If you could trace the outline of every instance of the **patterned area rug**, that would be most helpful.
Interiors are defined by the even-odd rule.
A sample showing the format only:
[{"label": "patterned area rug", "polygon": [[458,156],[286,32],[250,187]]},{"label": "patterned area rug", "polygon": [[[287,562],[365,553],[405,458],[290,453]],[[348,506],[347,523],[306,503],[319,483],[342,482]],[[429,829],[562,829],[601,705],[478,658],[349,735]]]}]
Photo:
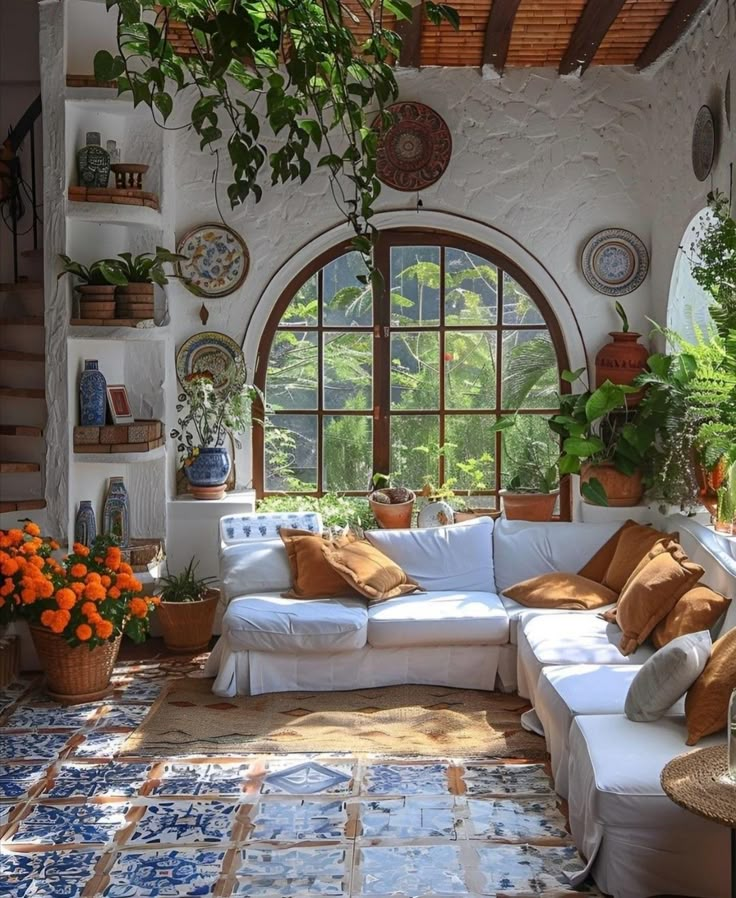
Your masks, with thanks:
[{"label": "patterned area rug", "polygon": [[177,679],[122,748],[123,756],[161,755],[173,750],[204,756],[244,751],[262,753],[318,752],[433,757],[544,758],[544,740],[520,727],[520,714],[528,704],[515,696],[434,686],[403,686],[340,692],[291,692],[223,699],[211,693],[211,680]]}]

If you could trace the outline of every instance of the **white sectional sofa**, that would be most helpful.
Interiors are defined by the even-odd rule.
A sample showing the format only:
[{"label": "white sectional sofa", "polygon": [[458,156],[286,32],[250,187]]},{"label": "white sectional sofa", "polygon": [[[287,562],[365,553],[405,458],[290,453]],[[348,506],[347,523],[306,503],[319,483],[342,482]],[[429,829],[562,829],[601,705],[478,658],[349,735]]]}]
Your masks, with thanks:
[{"label": "white sectional sofa", "polygon": [[[655,649],[646,644],[626,658],[617,650],[621,632],[592,611],[533,610],[501,595],[512,584],[549,571],[578,571],[620,526],[619,522],[601,524],[531,523],[484,519],[447,528],[369,533],[368,537],[428,590],[369,607],[360,599],[282,599],[291,582],[285,550],[277,533],[280,525],[321,531],[318,515],[302,515],[226,517],[221,520],[221,574],[224,602],[221,637],[205,671],[215,678],[213,690],[222,696],[290,690],[342,690],[413,682],[514,692],[530,699],[545,733],[557,792],[568,800],[572,833],[600,889],[618,898],[644,898],[660,894],[728,898],[728,831],[678,808],[662,792],[658,777],[667,761],[687,750],[682,701],[654,723],[632,723],[622,713],[632,678]],[[697,523],[679,515],[658,523],[659,529],[678,532],[686,553],[707,570],[703,582],[731,597],[736,597],[736,563],[719,538]],[[736,626],[736,600],[714,635]],[[700,746],[725,742],[725,731],[701,741]]]}]

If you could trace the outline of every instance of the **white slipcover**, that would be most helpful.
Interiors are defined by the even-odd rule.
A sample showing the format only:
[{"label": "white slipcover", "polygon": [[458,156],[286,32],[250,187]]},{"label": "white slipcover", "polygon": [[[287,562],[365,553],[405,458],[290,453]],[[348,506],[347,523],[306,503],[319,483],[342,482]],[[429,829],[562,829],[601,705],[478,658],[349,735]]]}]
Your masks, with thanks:
[{"label": "white slipcover", "polygon": [[366,531],[366,538],[377,548],[390,558],[424,589],[432,591],[458,590],[465,591],[495,592],[492,535],[495,521],[488,517],[480,517],[479,520],[432,528],[424,528]]},{"label": "white slipcover", "polygon": [[[518,637],[519,623],[523,616],[528,613],[532,613],[536,615],[549,614],[561,614],[570,613],[570,609],[557,609],[553,608],[537,609],[523,605],[505,595],[500,594],[499,598],[503,604],[509,619],[509,640],[513,645],[518,645]],[[612,604],[591,610],[576,610],[574,614],[599,614],[616,606]]]},{"label": "white slipcover", "polygon": [[462,590],[449,590],[444,592],[426,592],[401,597],[369,607],[368,614],[368,642],[375,647],[454,645],[494,645],[508,642],[508,619],[498,595],[487,592],[470,592]]},{"label": "white slipcover", "polygon": [[365,599],[288,599],[276,594],[263,594],[235,598],[228,607],[223,620],[223,627],[232,650],[317,653],[347,651],[361,648],[366,644],[368,619]]},{"label": "white slipcover", "polygon": [[[685,729],[683,717],[665,717],[655,722],[635,723],[620,715],[577,716],[570,729],[569,780],[569,811],[572,834],[600,889],[616,898],[644,898],[663,894],[696,895],[702,898],[726,898],[729,894],[729,830],[686,811],[667,798],[660,786],[660,773],[669,760],[692,749],[685,745]],[[697,748],[723,743],[725,733],[701,740]],[[585,872],[575,879],[576,884],[584,878]]]}]

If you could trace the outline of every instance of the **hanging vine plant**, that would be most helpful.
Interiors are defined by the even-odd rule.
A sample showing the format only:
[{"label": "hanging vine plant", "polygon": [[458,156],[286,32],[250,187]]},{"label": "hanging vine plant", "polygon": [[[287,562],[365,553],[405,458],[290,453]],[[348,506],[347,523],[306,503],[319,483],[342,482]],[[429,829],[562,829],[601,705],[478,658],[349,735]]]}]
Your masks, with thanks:
[{"label": "hanging vine plant", "polygon": [[[334,200],[355,232],[354,247],[368,256],[375,230],[370,221],[381,186],[376,174],[377,135],[371,126],[376,116],[388,126],[391,118],[385,108],[399,96],[391,61],[399,56],[402,40],[395,23],[411,19],[414,3],[403,0],[255,0],[106,0],[108,9],[117,8],[117,55],[101,49],[95,56],[94,70],[97,81],[117,81],[119,94],[132,94],[133,103],[149,105],[156,121],[164,126],[177,105],[186,105],[187,124],[199,135],[202,149],[217,153],[226,147],[233,175],[227,190],[231,206],[262,197],[262,170],[270,170],[271,184],[306,181],[312,173],[311,146],[320,154],[315,167],[328,169]],[[459,16],[451,6],[426,0],[423,7],[430,22],[459,27]]]}]

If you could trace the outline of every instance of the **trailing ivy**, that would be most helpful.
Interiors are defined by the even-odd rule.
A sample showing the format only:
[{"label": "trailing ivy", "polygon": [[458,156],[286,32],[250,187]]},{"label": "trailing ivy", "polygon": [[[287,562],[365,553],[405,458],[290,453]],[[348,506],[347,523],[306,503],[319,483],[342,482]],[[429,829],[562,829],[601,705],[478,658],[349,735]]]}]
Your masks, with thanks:
[{"label": "trailing ivy", "polygon": [[[350,6],[343,0],[106,0],[108,9],[117,8],[117,55],[101,49],[95,56],[95,75],[98,81],[117,81],[119,94],[132,94],[133,104],[149,106],[157,123],[166,123],[183,91],[194,90],[196,99],[188,103],[188,125],[199,135],[201,149],[216,152],[225,146],[232,166],[232,180],[227,190],[232,207],[262,196],[261,171],[270,169],[271,184],[306,181],[313,171],[312,148],[320,154],[315,167],[328,169],[333,198],[355,232],[354,247],[368,257],[375,231],[370,221],[381,186],[376,174],[377,133],[373,122],[391,124],[386,108],[399,94],[391,62],[399,56],[402,37],[386,22],[390,14],[396,22],[411,19],[413,4],[404,0],[352,0]],[[423,5],[430,22],[459,26],[458,14],[450,5],[426,1]],[[172,37],[183,28],[194,48],[192,55],[179,55]],[[355,37],[359,21],[361,38]]]}]

